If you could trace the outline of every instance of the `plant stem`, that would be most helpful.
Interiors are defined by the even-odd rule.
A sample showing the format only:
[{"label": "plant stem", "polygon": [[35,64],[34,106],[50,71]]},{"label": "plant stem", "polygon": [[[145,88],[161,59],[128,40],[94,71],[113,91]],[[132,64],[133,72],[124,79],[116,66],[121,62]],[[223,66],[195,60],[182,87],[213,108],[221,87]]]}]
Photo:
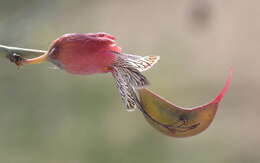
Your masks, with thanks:
[{"label": "plant stem", "polygon": [[21,56],[22,57],[34,56],[38,56],[42,55],[47,52],[46,51],[34,49],[27,49],[23,48],[13,47],[8,46],[0,45],[0,56],[4,56],[7,57],[13,54],[17,54]]}]

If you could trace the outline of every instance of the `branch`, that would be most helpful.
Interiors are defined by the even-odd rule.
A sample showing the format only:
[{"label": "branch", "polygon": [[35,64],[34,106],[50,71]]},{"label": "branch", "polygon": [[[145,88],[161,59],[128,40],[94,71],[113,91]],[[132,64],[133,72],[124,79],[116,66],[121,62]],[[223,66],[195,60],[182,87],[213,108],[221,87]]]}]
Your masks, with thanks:
[{"label": "branch", "polygon": [[22,57],[37,56],[44,55],[42,54],[46,53],[46,51],[33,49],[27,49],[23,48],[13,47],[8,46],[0,45],[0,56],[4,56],[8,58],[13,55],[16,54]]}]

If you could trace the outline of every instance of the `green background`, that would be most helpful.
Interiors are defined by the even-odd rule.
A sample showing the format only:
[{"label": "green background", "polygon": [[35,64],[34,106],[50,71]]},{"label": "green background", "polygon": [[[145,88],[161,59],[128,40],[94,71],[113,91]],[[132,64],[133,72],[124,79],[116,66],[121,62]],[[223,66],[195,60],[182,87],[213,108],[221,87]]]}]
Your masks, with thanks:
[{"label": "green background", "polygon": [[151,84],[150,89],[180,106],[189,107],[203,104],[214,98],[223,86],[230,66],[234,69],[234,76],[231,87],[220,106],[213,124],[204,132],[196,136],[188,138],[173,138],[162,135],[151,127],[144,119],[141,113],[137,111],[129,113],[125,111],[111,74],[102,74],[87,76],[75,76],[54,68],[53,64],[47,63],[39,65],[25,66],[19,69],[4,58],[0,59],[0,162],[7,163],[105,163],[131,163],[135,162],[150,163],[231,163],[260,162],[259,97],[260,93],[259,84],[260,78],[259,69],[260,33],[259,8],[260,2],[256,0],[251,1],[197,0],[162,0],[158,1],[144,0],[73,0],[0,0],[0,44],[28,48],[47,50],[52,40],[66,33],[108,32],[116,36],[118,45],[122,47],[124,52],[141,55],[161,55],[161,61],[144,74],[150,79]]}]

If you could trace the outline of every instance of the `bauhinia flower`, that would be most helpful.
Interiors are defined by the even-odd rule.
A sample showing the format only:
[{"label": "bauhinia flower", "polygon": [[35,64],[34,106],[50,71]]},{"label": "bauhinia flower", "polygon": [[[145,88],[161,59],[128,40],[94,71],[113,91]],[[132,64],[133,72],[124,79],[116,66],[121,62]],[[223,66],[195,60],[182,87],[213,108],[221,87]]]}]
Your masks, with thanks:
[{"label": "bauhinia flower", "polygon": [[23,58],[19,56],[14,56],[13,61],[18,65],[43,63],[45,61],[49,61],[57,66],[71,74],[86,75],[100,73],[111,73],[116,80],[116,84],[122,97],[123,102],[127,110],[131,111],[138,107],[139,103],[136,95],[135,88],[143,87],[149,84],[147,78],[140,73],[151,68],[160,58],[159,56],[141,56],[123,53],[120,47],[116,45],[115,37],[109,34],[105,33],[87,33],[85,34],[73,33],[71,34],[66,34],[53,41],[47,53],[38,57],[29,59]]}]

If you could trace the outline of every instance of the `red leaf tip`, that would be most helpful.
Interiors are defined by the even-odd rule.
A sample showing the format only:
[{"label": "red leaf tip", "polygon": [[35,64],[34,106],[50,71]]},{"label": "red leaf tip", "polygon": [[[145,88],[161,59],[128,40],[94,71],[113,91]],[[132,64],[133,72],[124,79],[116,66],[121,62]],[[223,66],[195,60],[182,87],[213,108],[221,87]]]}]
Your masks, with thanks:
[{"label": "red leaf tip", "polygon": [[225,94],[228,90],[230,86],[232,78],[233,73],[233,69],[231,68],[230,68],[228,76],[225,84],[224,87],[220,92],[218,96],[214,99],[212,103],[217,103],[221,102],[221,101]]}]

